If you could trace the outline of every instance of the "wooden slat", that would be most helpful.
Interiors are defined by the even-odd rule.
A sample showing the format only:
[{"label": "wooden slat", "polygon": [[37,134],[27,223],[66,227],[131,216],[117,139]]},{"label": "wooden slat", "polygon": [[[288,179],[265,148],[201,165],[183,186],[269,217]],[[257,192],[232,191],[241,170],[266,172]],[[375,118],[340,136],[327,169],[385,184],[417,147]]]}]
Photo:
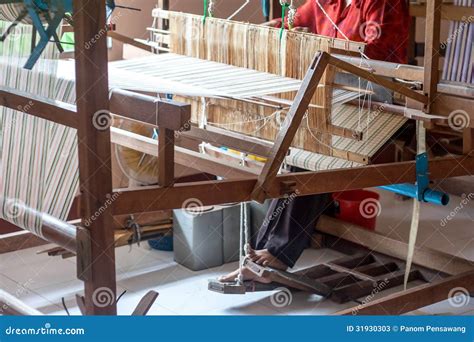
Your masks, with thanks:
[{"label": "wooden slat", "polygon": [[121,34],[115,31],[108,31],[107,34],[110,37],[125,44],[131,45],[137,48],[147,51],[152,52],[152,48],[148,45],[140,42],[134,39],[127,36]]},{"label": "wooden slat", "polygon": [[[441,19],[449,21],[464,21],[468,18],[474,16],[474,8],[466,6],[458,6],[450,4],[443,4],[441,10]],[[417,17],[426,17],[427,8],[426,4],[410,4],[410,16]],[[427,0],[428,3],[433,0]]]},{"label": "wooden slat", "polygon": [[[369,302],[357,307],[357,314],[362,315],[400,315],[437,302],[445,300],[449,298],[450,292],[453,288],[460,287],[464,288],[471,293],[474,293],[474,271],[469,271],[428,284],[421,285],[410,289],[392,294]],[[354,315],[354,308],[340,311],[334,315]]]},{"label": "wooden slat", "polygon": [[[372,294],[375,289],[380,288],[379,292],[383,290],[395,287],[403,284],[405,271],[403,270],[387,275],[383,275],[380,279],[360,281],[337,289],[332,292],[331,297],[332,300],[338,303],[344,303]],[[409,282],[420,279],[421,277],[419,271],[411,271],[408,278]]]},{"label": "wooden slat", "polygon": [[428,98],[422,94],[419,93],[403,85],[394,82],[363,69],[341,60],[331,56],[330,57],[329,63],[340,69],[344,70],[357,76],[359,76],[369,81],[373,82],[393,91],[402,94],[419,102],[424,104],[428,104]]},{"label": "wooden slat", "polygon": [[[426,23],[425,29],[426,35],[425,42],[424,65],[425,70],[424,85],[424,93],[429,99],[431,101],[435,99],[437,94],[437,87],[439,80],[439,54],[441,22],[441,12],[442,0],[432,0],[427,3],[426,10]],[[430,103],[425,103],[425,111],[428,113],[432,112]]]},{"label": "wooden slat", "polygon": [[29,93],[24,92],[8,87],[0,87],[0,106],[4,106],[11,109],[16,110],[73,128],[77,128],[78,122],[78,117],[75,106],[63,102],[52,100]]},{"label": "wooden slat", "polygon": [[149,291],[140,301],[135,309],[132,314],[132,316],[146,316],[146,315],[158,297],[159,293],[155,291]]},{"label": "wooden slat", "polygon": [[432,102],[430,112],[439,115],[447,116],[451,115],[454,111],[462,111],[466,112],[469,117],[469,121],[470,125],[469,127],[474,128],[474,111],[472,110],[473,106],[473,100],[462,97],[455,96],[451,95],[441,94],[438,93]]},{"label": "wooden slat", "polygon": [[161,125],[159,128],[158,141],[159,139],[158,146],[159,151],[158,154],[158,167],[159,171],[158,178],[158,184],[164,187],[171,186],[174,182],[174,167],[175,133],[173,130],[168,129]]},{"label": "wooden slat", "polygon": [[[116,287],[115,254],[112,210],[110,206],[104,205],[112,192],[110,130],[99,130],[95,127],[94,114],[100,111],[105,111],[109,110],[108,65],[106,36],[97,35],[106,25],[105,5],[100,1],[90,1],[74,0],[75,46],[77,109],[79,117],[78,134],[81,201],[81,216],[83,220],[88,220],[92,217],[96,218],[89,226],[91,241],[91,264],[86,267],[91,276],[85,283],[85,297],[86,315],[113,315],[117,313],[115,300],[108,305],[98,305],[94,298],[101,289],[105,288],[112,293],[115,299]],[[89,49],[85,49],[87,42],[95,41]]]},{"label": "wooden slat", "polygon": [[[219,160],[208,155],[186,149],[179,147],[175,147],[174,159],[175,163],[197,169],[202,172],[221,176],[227,178],[244,178],[255,177],[259,172],[240,166],[237,161],[232,163]],[[158,141],[130,132],[117,128],[111,127],[111,139],[112,143],[136,150],[150,155],[158,157]],[[127,211],[122,214],[129,214]]]},{"label": "wooden slat", "polygon": [[120,89],[115,89],[111,91],[110,106],[110,111],[115,114],[129,118],[138,121],[147,123],[151,125],[163,127],[177,131],[184,131],[189,130],[191,115],[191,105],[170,100],[162,100],[154,97]]},{"label": "wooden slat", "polygon": [[[376,232],[372,232],[352,224],[329,217],[323,215],[318,222],[317,227],[317,231],[327,234],[352,242],[365,247],[371,250],[397,258],[401,260],[405,260],[407,251],[407,243],[388,237]],[[464,259],[439,251],[424,247],[417,246],[414,253],[413,263],[417,265],[442,272],[448,274],[457,274],[474,269],[474,262]]]},{"label": "wooden slat", "polygon": [[336,54],[335,53],[334,57],[349,63],[355,66],[365,65],[371,67],[373,73],[380,76],[389,77],[394,77],[406,80],[420,82],[424,81],[424,67],[401,64],[387,62],[375,60],[371,60],[363,59],[360,56],[356,57],[347,56]]},{"label": "wooden slat", "polygon": [[190,132],[184,132],[181,134],[185,137],[200,141],[204,141],[219,146],[225,146],[230,148],[264,157],[267,157],[270,153],[272,145],[261,140],[247,136],[241,133],[234,132],[208,126],[206,129],[201,129],[195,126],[192,126]]},{"label": "wooden slat", "polygon": [[42,238],[37,237],[31,233],[26,231],[21,231],[4,235],[0,235],[0,254],[23,250],[24,249],[41,246],[49,243]]}]

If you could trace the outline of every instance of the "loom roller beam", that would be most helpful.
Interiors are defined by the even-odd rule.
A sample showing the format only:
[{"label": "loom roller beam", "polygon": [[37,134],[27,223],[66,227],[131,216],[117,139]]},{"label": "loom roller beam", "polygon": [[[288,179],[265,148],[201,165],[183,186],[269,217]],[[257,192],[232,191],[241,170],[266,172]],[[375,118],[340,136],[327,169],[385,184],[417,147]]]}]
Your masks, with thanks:
[{"label": "loom roller beam", "polygon": [[[34,28],[40,37],[40,41],[34,47],[30,56],[25,65],[25,69],[32,69],[40,57],[47,45],[52,39],[57,45],[59,50],[62,51],[59,39],[56,32],[62,22],[68,15],[73,13],[73,0],[0,0],[0,5],[11,4],[23,4],[24,8],[12,24],[1,37],[0,41],[4,41],[16,26],[25,19],[26,15],[30,17]],[[114,0],[106,0],[107,18],[111,15],[116,6]]]}]

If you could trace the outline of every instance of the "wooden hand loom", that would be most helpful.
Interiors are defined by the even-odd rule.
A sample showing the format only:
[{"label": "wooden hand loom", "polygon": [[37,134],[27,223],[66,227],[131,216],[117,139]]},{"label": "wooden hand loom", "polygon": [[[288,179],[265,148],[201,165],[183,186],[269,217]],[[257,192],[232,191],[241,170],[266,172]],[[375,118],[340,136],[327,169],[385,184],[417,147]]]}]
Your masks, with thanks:
[{"label": "wooden hand loom", "polygon": [[[426,51],[427,61],[425,69],[411,76],[404,68],[394,69],[383,63],[373,63],[372,72],[349,63],[354,56],[335,57],[332,51],[322,51],[313,56],[299,90],[291,105],[288,126],[278,132],[274,144],[261,143],[237,133],[191,129],[188,123],[191,115],[191,106],[159,101],[152,97],[116,90],[109,101],[107,71],[107,49],[105,37],[99,38],[93,49],[86,49],[84,44],[94,38],[105,24],[105,10],[100,2],[83,2],[75,0],[76,14],[75,36],[76,40],[76,88],[78,95],[77,106],[65,105],[9,89],[0,90],[0,105],[14,109],[29,100],[35,104],[27,109],[29,114],[78,129],[81,190],[81,215],[84,221],[99,210],[108,198],[115,198],[114,202],[88,227],[75,226],[46,217],[43,221],[43,233],[47,239],[77,254],[78,277],[85,282],[84,310],[86,314],[116,314],[116,303],[100,307],[92,300],[94,291],[104,286],[115,291],[116,285],[115,275],[113,219],[115,215],[135,214],[179,208],[190,198],[196,198],[204,205],[210,205],[281,197],[291,193],[306,195],[409,182],[416,182],[415,161],[315,172],[292,173],[276,175],[315,93],[320,91],[320,81],[326,86],[327,76],[338,68],[404,95],[418,105],[410,113],[412,119],[433,121],[431,114],[447,117],[455,109],[472,107],[472,100],[450,94],[438,94],[438,60],[435,47],[439,41],[439,0],[433,1],[427,5],[428,14]],[[175,150],[175,132],[189,132],[201,140],[205,138],[248,153],[257,148],[267,159],[260,174],[241,166],[227,165],[228,169],[240,170],[226,180],[174,184],[174,162],[179,150]],[[160,172],[157,186],[113,190],[111,181],[110,152],[111,137],[116,135],[125,143],[145,147],[157,154]],[[93,125],[94,113],[111,107],[113,113],[157,127],[160,133],[158,144],[113,129],[97,130]],[[473,125],[465,129],[465,156],[430,160],[431,179],[437,179],[472,174],[474,168],[473,145]],[[467,265],[460,274],[447,278],[441,282],[414,288],[408,292],[397,294],[396,300],[407,300],[428,291],[432,292],[431,303],[445,299],[450,288],[462,285],[472,292],[474,288],[472,263]],[[381,76],[413,78],[424,83],[424,92],[420,93]],[[204,165],[223,165],[208,157],[191,154]],[[325,105],[312,119],[318,120],[328,117]],[[324,127],[332,134],[327,121],[318,127],[324,134]],[[384,313],[395,313],[389,306],[384,306]],[[396,313],[402,313],[409,309],[397,308]],[[372,302],[364,312],[371,313]],[[96,72],[97,68],[104,70],[105,74]],[[140,107],[140,114],[134,111]]]}]

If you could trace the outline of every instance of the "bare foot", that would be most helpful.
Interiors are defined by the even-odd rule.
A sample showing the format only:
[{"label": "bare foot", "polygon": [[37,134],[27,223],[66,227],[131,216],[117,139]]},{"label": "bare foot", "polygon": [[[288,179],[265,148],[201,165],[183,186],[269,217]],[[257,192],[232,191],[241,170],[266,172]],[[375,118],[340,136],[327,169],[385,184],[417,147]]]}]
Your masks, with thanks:
[{"label": "bare foot", "polygon": [[248,255],[252,261],[260,265],[267,266],[277,269],[281,270],[285,270],[289,267],[281,261],[270,253],[267,249],[261,250],[255,250],[248,246],[248,251],[249,251]]},{"label": "bare foot", "polygon": [[[271,281],[270,279],[262,277],[259,277],[249,270],[248,268],[244,267],[242,270],[242,274],[245,281],[249,280],[253,280],[262,283],[270,283]],[[218,277],[218,281],[225,283],[226,282],[234,282],[237,278],[239,274],[239,269],[236,270],[224,276]]]}]

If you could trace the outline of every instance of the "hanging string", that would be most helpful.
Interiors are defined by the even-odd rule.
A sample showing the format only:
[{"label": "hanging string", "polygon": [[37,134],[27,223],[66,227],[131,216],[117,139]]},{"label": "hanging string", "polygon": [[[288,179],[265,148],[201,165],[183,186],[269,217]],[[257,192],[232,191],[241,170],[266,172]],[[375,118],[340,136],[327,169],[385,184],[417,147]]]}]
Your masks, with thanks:
[{"label": "hanging string", "polygon": [[291,4],[291,2],[287,0],[280,0],[280,4],[282,8],[282,12],[281,16],[282,18],[282,22],[280,32],[280,40],[282,39],[284,30],[285,30],[284,23],[285,23],[286,11],[290,6]]},{"label": "hanging string", "polygon": [[239,258],[239,273],[236,280],[238,284],[242,285],[244,280],[243,273],[244,262],[247,257],[249,252],[250,236],[250,227],[248,223],[248,203],[243,201],[240,205],[240,235]]},{"label": "hanging string", "polygon": [[296,17],[297,9],[295,5],[294,7],[294,3],[293,0],[291,0],[291,3],[289,7],[288,16],[288,26],[291,31],[294,27]]},{"label": "hanging string", "polygon": [[199,122],[199,128],[203,129],[206,127],[208,118],[208,102],[207,102],[205,97],[201,97],[201,116]]},{"label": "hanging string", "polygon": [[349,41],[349,39],[336,24],[325,10],[323,6],[320,4],[319,0],[315,0],[317,5],[318,5],[321,10],[326,17],[334,27],[345,39]]},{"label": "hanging string", "polygon": [[250,0],[246,0],[243,5],[239,7],[236,11],[227,18],[227,20],[231,20],[245,8],[250,2]]},{"label": "hanging string", "polygon": [[203,18],[203,22],[204,24],[207,18],[208,17],[213,17],[215,7],[214,0],[204,0]]},{"label": "hanging string", "polygon": [[271,119],[275,117],[283,111],[289,109],[289,107],[285,107],[274,112],[271,115],[262,117],[262,118],[252,120],[237,122],[222,123],[218,123],[212,122],[207,124],[211,126],[222,127],[231,127],[235,125],[240,125],[240,126],[251,123],[255,123],[263,121],[263,124],[255,129],[255,130],[249,132],[245,132],[245,134],[247,134],[251,135],[256,133],[260,131],[269,123]]},{"label": "hanging string", "polygon": [[305,115],[306,125],[308,127],[306,127],[312,138],[321,145],[327,148],[331,151],[333,151],[333,147],[326,144],[319,140],[319,138],[314,135],[311,128],[310,127],[309,120],[309,116],[307,115]]}]

